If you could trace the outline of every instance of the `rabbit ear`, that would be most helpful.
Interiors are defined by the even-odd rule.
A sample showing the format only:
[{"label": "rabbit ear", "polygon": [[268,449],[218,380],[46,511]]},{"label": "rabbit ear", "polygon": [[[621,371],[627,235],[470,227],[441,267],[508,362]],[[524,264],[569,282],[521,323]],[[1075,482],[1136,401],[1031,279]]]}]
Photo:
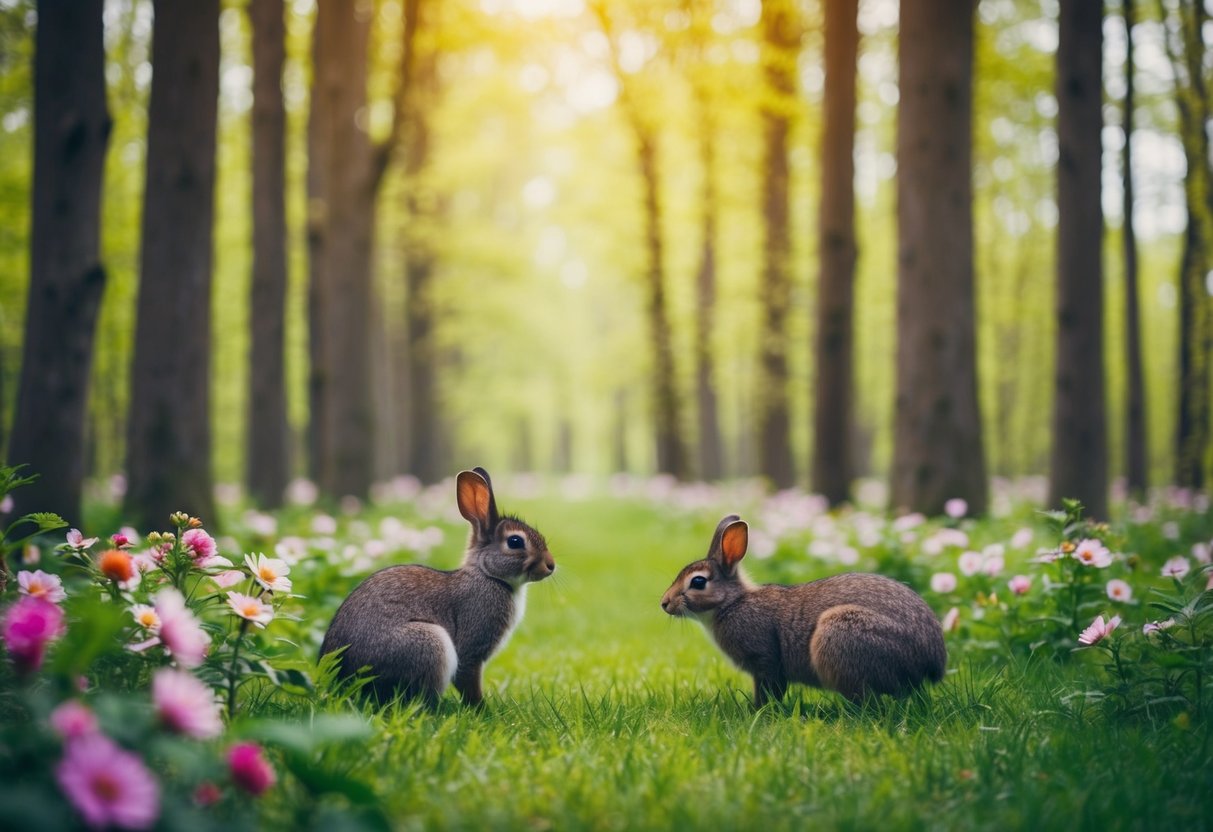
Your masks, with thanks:
[{"label": "rabbit ear", "polygon": [[488,536],[497,525],[498,515],[490,479],[487,472],[480,468],[469,471],[461,471],[457,478],[457,502],[461,515],[472,524],[482,536]]},{"label": "rabbit ear", "polygon": [[719,522],[712,539],[708,554],[708,558],[714,558],[718,560],[724,561],[722,546],[723,537],[726,531],[731,525],[740,521],[740,517],[734,513],[726,516]]},{"label": "rabbit ear", "polygon": [[740,519],[735,519],[722,530],[719,551],[719,559],[726,568],[730,570],[734,569],[746,553],[748,546],[748,525]]}]

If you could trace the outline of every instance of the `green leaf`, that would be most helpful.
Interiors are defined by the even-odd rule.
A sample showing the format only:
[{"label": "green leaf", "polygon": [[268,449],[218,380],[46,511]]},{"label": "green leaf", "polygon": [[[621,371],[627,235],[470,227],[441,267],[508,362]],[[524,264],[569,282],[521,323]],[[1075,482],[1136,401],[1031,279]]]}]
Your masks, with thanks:
[{"label": "green leaf", "polygon": [[58,529],[68,527],[68,522],[58,515],[52,512],[37,512],[25,515],[16,521],[17,524],[27,523],[32,523],[36,524],[41,532],[52,531]]}]

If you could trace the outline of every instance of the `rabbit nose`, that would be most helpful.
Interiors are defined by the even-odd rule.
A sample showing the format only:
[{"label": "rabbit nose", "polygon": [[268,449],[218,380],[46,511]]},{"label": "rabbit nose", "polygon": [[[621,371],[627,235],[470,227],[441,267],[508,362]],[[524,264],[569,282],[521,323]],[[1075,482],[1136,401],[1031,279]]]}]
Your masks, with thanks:
[{"label": "rabbit nose", "polygon": [[668,610],[668,606],[670,602],[668,598],[664,598],[661,602],[661,606],[663,610]]}]

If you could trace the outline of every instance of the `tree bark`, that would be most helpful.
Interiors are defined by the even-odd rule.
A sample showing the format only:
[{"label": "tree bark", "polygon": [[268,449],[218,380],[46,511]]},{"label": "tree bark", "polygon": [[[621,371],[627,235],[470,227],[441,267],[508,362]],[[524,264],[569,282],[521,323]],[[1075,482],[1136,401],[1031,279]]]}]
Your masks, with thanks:
[{"label": "tree bark", "polygon": [[313,60],[312,112],[309,122],[309,229],[312,258],[309,293],[313,343],[311,379],[315,425],[312,437],[318,484],[327,495],[366,497],[373,478],[373,404],[371,392],[371,341],[372,254],[377,183],[373,148],[358,115],[365,108],[370,19],[353,4],[332,0],[319,0],[315,25]]},{"label": "tree bark", "polygon": [[825,4],[825,58],[824,123],[822,141],[822,185],[818,222],[820,267],[818,293],[816,345],[816,384],[812,488],[834,505],[847,502],[853,474],[852,439],[856,430],[852,419],[854,282],[857,251],[854,223],[854,148],[858,35],[858,0],[827,0]]},{"label": "tree bark", "polygon": [[698,110],[700,119],[699,138],[700,161],[703,175],[701,215],[701,240],[700,259],[696,277],[695,369],[699,459],[698,474],[705,481],[719,480],[723,474],[723,446],[718,417],[718,400],[715,384],[715,361],[712,338],[716,297],[716,246],[718,203],[716,190],[715,151],[715,123],[706,91],[701,84],[697,89]]},{"label": "tree bark", "polygon": [[1138,282],[1138,257],[1133,218],[1134,204],[1134,189],[1132,163],[1132,142],[1134,115],[1135,60],[1133,28],[1136,21],[1135,0],[1123,0],[1123,11],[1126,36],[1125,91],[1123,106],[1124,149],[1122,158],[1123,198],[1123,231],[1125,312],[1126,410],[1125,446],[1127,487],[1130,495],[1143,499],[1148,488],[1147,441]]},{"label": "tree bark", "polygon": [[795,469],[791,452],[786,321],[791,302],[791,243],[789,213],[789,177],[787,144],[791,110],[794,105],[795,77],[799,32],[794,10],[788,0],[764,0],[761,19],[767,99],[763,108],[764,135],[763,204],[764,236],[764,260],[761,294],[763,313],[760,347],[760,370],[756,400],[759,458],[762,473],[776,488],[787,488],[795,484]]},{"label": "tree bark", "polygon": [[431,54],[417,59],[413,89],[407,100],[405,171],[408,183],[405,206],[408,220],[405,278],[409,373],[408,405],[409,410],[408,471],[425,483],[440,482],[447,472],[440,439],[441,419],[437,390],[439,356],[435,339],[436,314],[433,285],[437,263],[432,246],[424,226],[431,216],[435,202],[425,180],[431,156],[432,129],[428,114],[437,99],[436,56]]},{"label": "tree bark", "polygon": [[655,133],[634,116],[633,126],[637,141],[638,161],[644,189],[644,221],[646,238],[648,303],[647,308],[654,371],[652,379],[654,408],[657,470],[684,480],[688,473],[687,461],[680,434],[681,416],[674,376],[674,363],[665,292],[664,243],[662,228],[662,208]]},{"label": "tree bark", "polygon": [[1050,504],[1056,506],[1062,498],[1079,499],[1092,517],[1107,518],[1107,444],[1103,358],[1101,156],[1102,107],[1102,2],[1069,0],[1060,4],[1059,39],[1057,58],[1058,139],[1059,149],[1058,172],[1057,340]]},{"label": "tree bark", "polygon": [[938,514],[950,497],[965,498],[972,514],[985,512],[987,489],[976,381],[971,166],[973,32],[974,0],[903,0],[900,7],[900,90],[898,136],[898,355],[891,498],[893,507]]},{"label": "tree bark", "polygon": [[251,337],[246,464],[246,484],[250,494],[262,507],[280,507],[290,474],[290,431],[288,423],[285,366],[286,299],[288,270],[286,245],[285,172],[286,115],[281,85],[285,56],[284,0],[251,0],[248,9],[252,32],[253,71],[252,164],[253,266],[250,307]]},{"label": "tree bark", "polygon": [[142,225],[141,270],[134,352],[128,447],[128,487],[125,505],[130,516],[145,527],[161,527],[172,511],[181,510],[207,518],[214,518],[210,453],[210,304],[219,58],[219,0],[195,0],[189,3],[155,0],[152,55],[153,76],[149,104],[145,195]]},{"label": "tree bark", "polygon": [[43,0],[39,3],[34,62],[34,163],[31,206],[30,284],[24,334],[24,349],[8,458],[11,464],[25,464],[41,478],[13,494],[15,512],[54,511],[75,525],[81,522],[81,495],[84,472],[85,419],[96,322],[106,276],[100,260],[100,210],[105,158],[111,123],[105,99],[102,0]]}]

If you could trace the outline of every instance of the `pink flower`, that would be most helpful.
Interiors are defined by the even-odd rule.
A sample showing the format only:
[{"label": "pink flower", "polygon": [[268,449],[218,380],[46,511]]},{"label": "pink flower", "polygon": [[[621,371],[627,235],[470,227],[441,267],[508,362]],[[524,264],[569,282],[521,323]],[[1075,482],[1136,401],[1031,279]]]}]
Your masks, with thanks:
[{"label": "pink flower", "polygon": [[76,550],[81,551],[88,549],[96,543],[99,538],[84,538],[83,534],[77,529],[73,528],[66,534],[66,541],[69,547]]},{"label": "pink flower", "polygon": [[1001,573],[1005,566],[1005,561],[1002,554],[990,554],[985,556],[980,570],[987,575],[993,577]]},{"label": "pink flower", "polygon": [[53,730],[65,741],[75,740],[98,732],[98,724],[95,716],[89,708],[77,700],[72,699],[66,701],[54,709],[50,715],[49,722]]},{"label": "pink flower", "polygon": [[202,739],[218,736],[223,728],[218,705],[213,690],[187,670],[164,668],[155,673],[152,683],[152,698],[157,715],[162,723],[171,731],[195,738]]},{"label": "pink flower", "polygon": [[941,622],[941,626],[944,632],[955,632],[958,628],[960,613],[959,607],[952,607],[945,615]]},{"label": "pink flower", "polygon": [[1031,528],[1025,527],[1018,530],[1012,537],[1010,543],[1011,548],[1016,549],[1026,549],[1031,543],[1034,533]]},{"label": "pink flower", "polygon": [[196,805],[204,808],[212,805],[218,802],[222,797],[222,793],[218,786],[213,783],[208,781],[203,781],[195,790],[193,794],[193,800]]},{"label": "pink flower", "polygon": [[1016,595],[1021,595],[1026,594],[1030,589],[1032,581],[1031,576],[1017,575],[1008,580],[1008,588]]},{"label": "pink flower", "polygon": [[290,592],[292,584],[289,578],[285,577],[290,572],[290,568],[282,559],[268,558],[263,554],[258,553],[255,557],[250,554],[245,554],[245,562],[256,581],[267,590],[274,592]]},{"label": "pink flower", "polygon": [[1162,576],[1167,577],[1172,577],[1178,580],[1183,578],[1190,572],[1190,563],[1186,557],[1180,556],[1175,556],[1166,561],[1161,572]]},{"label": "pink flower", "polygon": [[64,614],[60,607],[40,597],[23,596],[7,610],[3,628],[3,639],[17,669],[22,672],[37,671],[41,666],[47,644],[61,636],[65,631]]},{"label": "pink flower", "polygon": [[275,784],[276,778],[274,771],[264,757],[262,750],[256,743],[246,742],[237,744],[228,751],[229,771],[234,782],[241,788],[255,796],[260,795]]},{"label": "pink flower", "polygon": [[983,563],[983,559],[980,553],[973,551],[966,551],[960,555],[958,562],[958,566],[961,573],[966,576],[971,576],[976,575],[981,570]]},{"label": "pink flower", "polygon": [[32,597],[39,597],[53,603],[58,603],[66,598],[66,593],[63,589],[61,578],[56,575],[49,574],[41,570],[31,572],[22,570],[18,574],[18,581],[20,594]]},{"label": "pink flower", "polygon": [[64,757],[56,768],[55,775],[60,788],[88,826],[95,828],[111,826],[137,830],[150,828],[158,818],[160,806],[159,784],[138,756],[121,748],[102,734],[93,734],[68,743]]},{"label": "pink flower", "polygon": [[1156,622],[1148,622],[1142,626],[1142,634],[1148,636],[1171,627],[1176,623],[1173,619]]},{"label": "pink flower", "polygon": [[229,570],[209,576],[220,588],[226,589],[242,581],[246,578],[246,574],[240,570]]},{"label": "pink flower", "polygon": [[218,555],[216,542],[206,531],[200,528],[193,528],[183,533],[181,540],[183,547],[191,557],[198,568],[209,568],[215,566],[232,566],[231,561],[224,557]]},{"label": "pink flower", "polygon": [[1119,579],[1113,579],[1108,581],[1106,588],[1106,593],[1111,600],[1122,602],[1126,602],[1132,599],[1132,590],[1129,584],[1123,580]]},{"label": "pink flower", "polygon": [[1105,638],[1118,627],[1121,621],[1121,616],[1114,616],[1106,622],[1101,614],[1079,635],[1078,640],[1079,644],[1087,646],[1094,645]]},{"label": "pink flower", "polygon": [[153,550],[145,552],[141,552],[132,556],[131,560],[137,570],[142,574],[150,572],[159,568],[160,564],[163,560],[163,553],[158,559],[155,554],[159,550]]},{"label": "pink flower", "polygon": [[211,638],[202,628],[197,619],[188,608],[180,592],[172,588],[165,588],[158,593],[155,600],[155,611],[160,619],[159,637],[166,649],[181,666],[194,667],[201,663],[210,645]]},{"label": "pink flower", "polygon": [[120,549],[128,548],[133,544],[132,539],[122,532],[118,532],[111,536],[110,540],[113,547]]},{"label": "pink flower", "polygon": [[242,618],[252,622],[263,629],[272,619],[274,614],[272,606],[266,604],[258,598],[235,592],[228,591],[228,604],[235,614]]},{"label": "pink flower", "polygon": [[948,572],[940,572],[932,575],[930,581],[930,587],[933,592],[944,594],[953,592],[957,586],[957,580],[955,574]]},{"label": "pink flower", "polygon": [[1097,539],[1083,539],[1077,546],[1072,556],[1085,565],[1104,569],[1112,563],[1112,556],[1108,549]]},{"label": "pink flower", "polygon": [[961,498],[953,498],[946,501],[944,508],[946,515],[952,518],[957,519],[965,516],[968,510],[968,502]]}]

